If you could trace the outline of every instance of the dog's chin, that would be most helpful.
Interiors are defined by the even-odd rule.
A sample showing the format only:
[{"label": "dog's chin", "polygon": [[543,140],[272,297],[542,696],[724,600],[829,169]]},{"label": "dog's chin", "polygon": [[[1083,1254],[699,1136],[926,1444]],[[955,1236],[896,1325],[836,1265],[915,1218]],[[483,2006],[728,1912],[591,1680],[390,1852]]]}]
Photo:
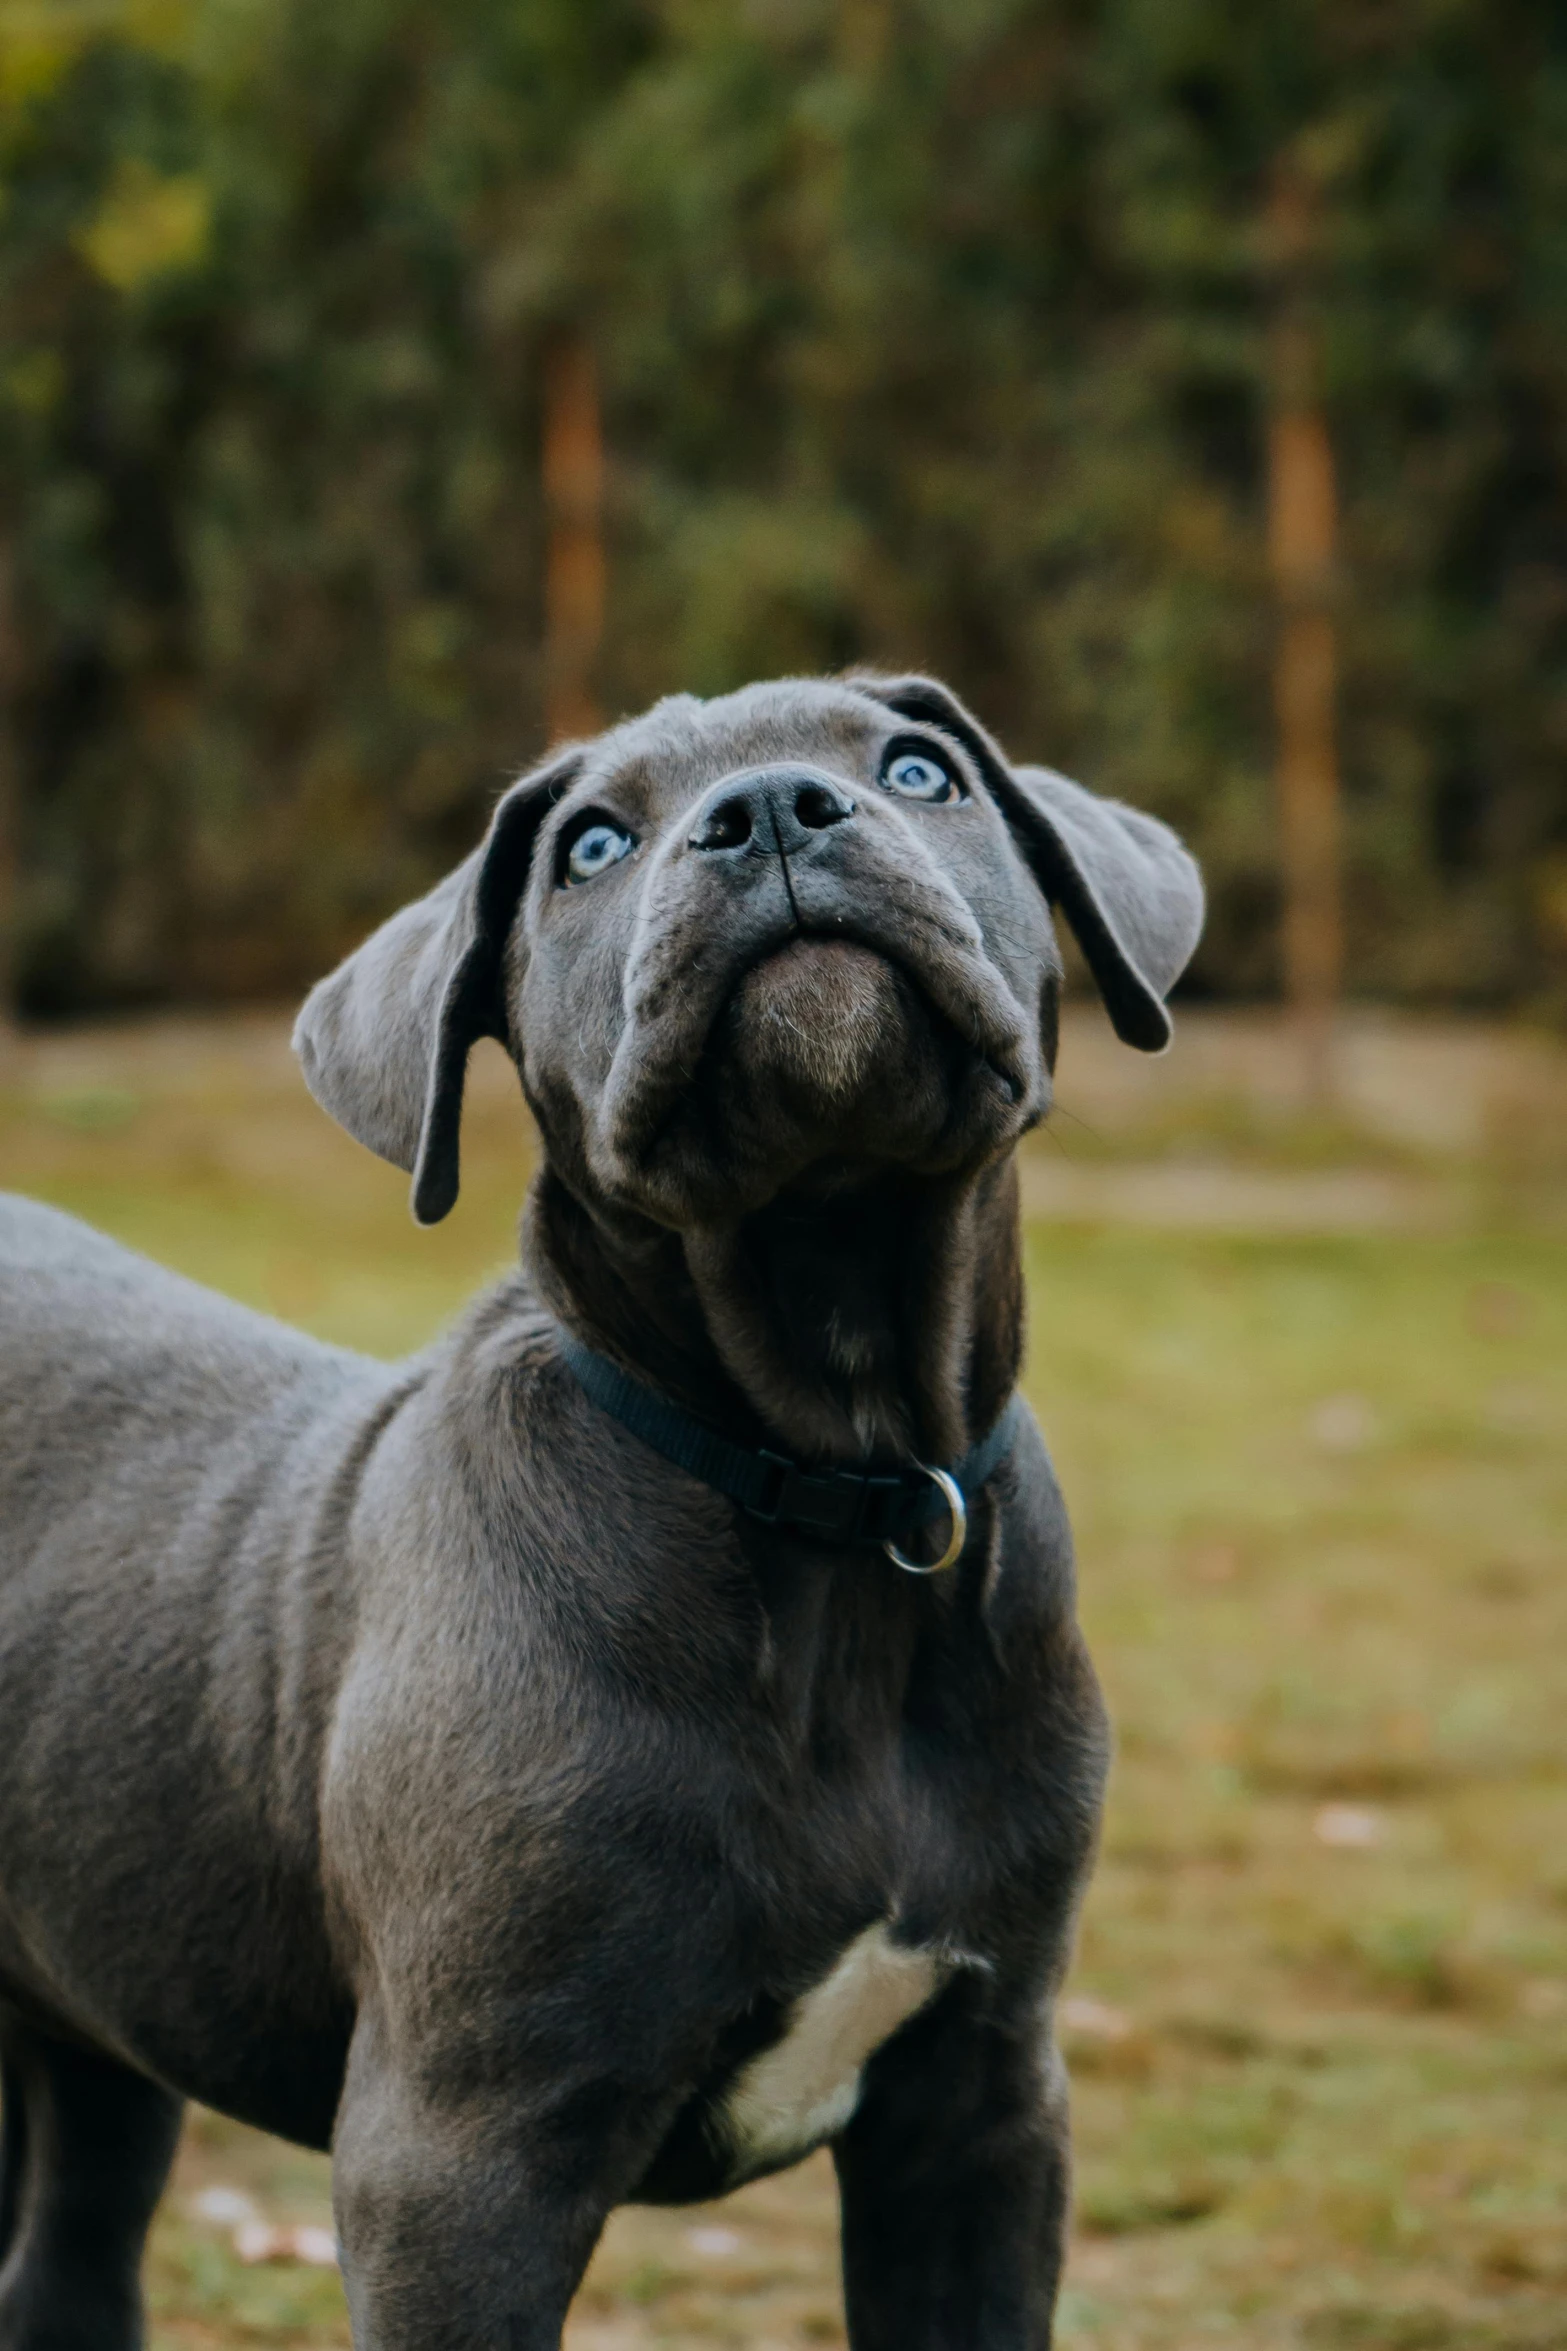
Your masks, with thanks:
[{"label": "dog's chin", "polygon": [[907,990],[885,958],[860,944],[803,937],[768,956],[746,973],[735,993],[725,1026],[734,1066],[756,1089],[776,1089],[799,1118],[821,1120],[829,1129],[872,1089],[890,1048],[906,1042],[908,1026]]},{"label": "dog's chin", "polygon": [[912,971],[861,941],[806,934],[773,946],[738,972],[700,1051],[671,1087],[672,1070],[643,1065],[635,1074],[658,1107],[657,1121],[625,1121],[603,1163],[602,1187],[607,1195],[675,1227],[736,1222],[783,1194],[830,1194],[896,1171],[907,1177],[951,1177],[1013,1141],[1027,1118],[1017,1085],[954,1027]]},{"label": "dog's chin", "polygon": [[742,974],[714,1030],[698,1091],[705,1092],[720,1160],[751,1207],[782,1190],[835,1190],[883,1171],[948,1169],[964,1154],[977,1061],[908,972],[863,943],[806,936],[773,951]]}]

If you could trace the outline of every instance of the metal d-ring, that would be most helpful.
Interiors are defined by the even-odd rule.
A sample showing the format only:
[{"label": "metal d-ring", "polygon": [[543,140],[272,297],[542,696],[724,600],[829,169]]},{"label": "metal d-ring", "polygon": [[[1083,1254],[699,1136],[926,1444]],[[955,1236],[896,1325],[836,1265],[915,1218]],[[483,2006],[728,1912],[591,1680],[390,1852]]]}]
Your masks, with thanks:
[{"label": "metal d-ring", "polygon": [[942,1469],[923,1464],[916,1464],[939,1489],[948,1507],[951,1525],[949,1541],[941,1556],[929,1564],[922,1564],[904,1557],[890,1538],[883,1543],[884,1553],[904,1572],[922,1576],[936,1574],[951,1567],[960,1557],[965,1544],[967,1529],[967,1511],[964,1495],[955,1478]]}]

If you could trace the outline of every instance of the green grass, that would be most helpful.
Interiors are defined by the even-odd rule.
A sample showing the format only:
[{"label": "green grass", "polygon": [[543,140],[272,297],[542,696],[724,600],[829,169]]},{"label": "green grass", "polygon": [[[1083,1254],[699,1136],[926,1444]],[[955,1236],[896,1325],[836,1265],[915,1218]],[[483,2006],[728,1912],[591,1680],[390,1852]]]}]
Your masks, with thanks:
[{"label": "green grass", "polygon": [[[1196,2351],[1197,2346],[1544,2351],[1567,2335],[1567,1244],[1524,1232],[1286,1241],[1035,1225],[1029,1230],[1030,1382],[1077,1521],[1084,1616],[1119,1728],[1103,1859],[1083,1924],[1069,2043],[1076,2084],[1080,2215],[1062,2339],[1108,2351]],[[407,1223],[403,1180],[332,1135],[279,1062],[229,1069],[217,1041],[207,1076],[175,1084],[137,1067],[133,1044],[75,1099],[17,1099],[0,1112],[0,1179],[58,1200],[178,1267],[331,1337],[389,1352],[418,1342],[507,1254],[529,1146],[502,1086],[481,1087],[470,1134],[468,1191],[450,1226],[422,1236]],[[758,2344],[831,2342],[838,2331],[831,2190],[820,2162],[701,2215],[624,2214],[613,2223],[572,2322],[579,2351],[700,2338]],[[246,2268],[189,2203],[202,2182],[236,2183],[285,2220],[325,2214],[322,2166],[205,2116],[193,2128],[153,2246],[154,2340],[164,2347],[345,2342],[337,2281],[290,2265]]]},{"label": "green grass", "polygon": [[[1567,1251],[1522,1238],[1268,1243],[1034,1229],[1031,1382],[1076,1511],[1085,1619],[1120,1729],[1102,1865],[1085,1921],[1075,1983],[1127,2015],[1122,2039],[1077,2038],[1080,2215],[1111,2285],[1077,2330],[1119,2345],[1217,2342],[1567,2342],[1553,2309],[1567,2277],[1567,1561]],[[1354,1806],[1375,1843],[1326,1846],[1314,1831],[1327,1805]]]}]

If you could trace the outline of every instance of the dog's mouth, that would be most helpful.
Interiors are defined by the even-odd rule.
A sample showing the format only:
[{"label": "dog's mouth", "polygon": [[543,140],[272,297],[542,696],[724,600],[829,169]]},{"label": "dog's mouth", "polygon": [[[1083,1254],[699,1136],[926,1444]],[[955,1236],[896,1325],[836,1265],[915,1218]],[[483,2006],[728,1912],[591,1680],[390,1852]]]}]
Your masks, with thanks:
[{"label": "dog's mouth", "polygon": [[827,1098],[842,1096],[862,1085],[889,1026],[905,1013],[899,976],[887,956],[858,941],[801,933],[757,956],[740,972],[715,1024],[715,1034],[729,1039],[743,1060],[752,1066],[778,1064]]},{"label": "dog's mouth", "polygon": [[602,1181],[674,1223],[740,1215],[829,1164],[946,1175],[991,1155],[1028,1124],[1032,1066],[1027,1022],[989,959],[967,910],[931,893],[893,892],[861,922],[841,894],[819,910],[790,903],[790,920],[761,924],[724,968],[723,944],[672,931],[683,953],[650,952],[628,991],[629,1020],[604,1099]]},{"label": "dog's mouth", "polygon": [[864,938],[802,930],[761,945],[737,971],[712,1020],[688,1080],[669,1101],[643,1164],[679,1159],[701,1138],[698,1155],[748,1198],[794,1187],[838,1189],[886,1166],[948,1166],[965,1155],[976,1125],[1010,1117],[1021,1089],[961,1030],[906,963]]},{"label": "dog's mouth", "polygon": [[853,937],[801,929],[782,941],[768,944],[743,967],[736,985],[761,977],[792,990],[801,983],[815,988],[892,962],[883,950]]},{"label": "dog's mouth", "polygon": [[863,1088],[892,1043],[916,1027],[991,1078],[1005,1101],[1017,1101],[1022,1089],[1018,1074],[1005,1068],[975,1040],[964,1038],[914,970],[877,944],[850,936],[801,930],[780,944],[769,944],[740,971],[714,1025],[713,1036],[726,1038],[743,1062],[759,1071],[770,1064],[792,1075],[825,1102],[847,1100]]}]

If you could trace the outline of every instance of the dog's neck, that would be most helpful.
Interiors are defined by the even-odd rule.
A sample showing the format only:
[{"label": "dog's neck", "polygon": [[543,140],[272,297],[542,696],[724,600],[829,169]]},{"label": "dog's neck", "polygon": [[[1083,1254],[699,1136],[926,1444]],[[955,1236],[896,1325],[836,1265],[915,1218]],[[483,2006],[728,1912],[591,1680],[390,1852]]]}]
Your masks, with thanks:
[{"label": "dog's neck", "polygon": [[544,1301],[584,1342],[617,1359],[642,1379],[744,1442],[772,1442],[807,1460],[951,1460],[996,1420],[1018,1375],[1023,1311],[1015,1170],[1009,1158],[973,1176],[935,1181],[889,1176],[821,1197],[792,1195],[734,1226],[677,1234],[644,1218],[588,1207],[546,1164],[531,1189],[524,1231],[524,1254]]}]

